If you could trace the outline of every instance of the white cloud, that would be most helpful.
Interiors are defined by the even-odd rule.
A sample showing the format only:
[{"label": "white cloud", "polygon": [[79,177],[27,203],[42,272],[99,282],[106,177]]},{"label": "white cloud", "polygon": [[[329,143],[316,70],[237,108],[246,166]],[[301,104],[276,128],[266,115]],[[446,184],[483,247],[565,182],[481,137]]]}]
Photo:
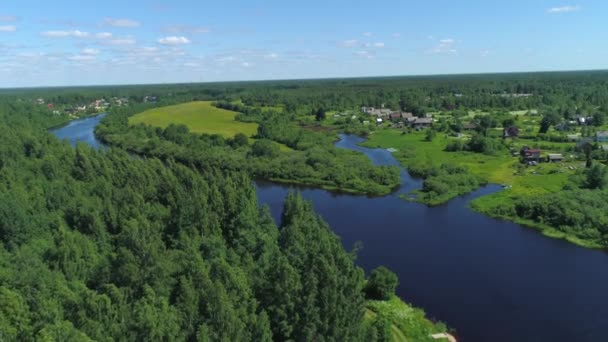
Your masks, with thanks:
[{"label": "white cloud", "polygon": [[83,49],[82,52],[83,55],[90,55],[92,56],[97,55],[101,52],[97,49],[91,48],[85,48],[87,49]]},{"label": "white cloud", "polygon": [[107,39],[112,38],[113,34],[108,32],[98,32],[100,33],[96,33],[95,37],[99,39]]},{"label": "white cloud", "polygon": [[167,37],[161,38],[158,41],[159,44],[166,45],[179,45],[188,44],[191,42],[188,38],[181,36],[171,36]]},{"label": "white cloud", "polygon": [[355,55],[359,56],[360,57],[368,59],[372,59],[376,57],[375,56],[373,52],[366,50],[361,50],[356,52],[355,51]]},{"label": "white cloud", "polygon": [[232,56],[223,56],[216,59],[216,62],[220,63],[233,62],[237,60],[236,57]]},{"label": "white cloud", "polygon": [[0,32],[15,32],[17,30],[16,26],[12,25],[3,25],[5,26],[0,26]]},{"label": "white cloud", "polygon": [[577,6],[573,6],[569,5],[568,6],[554,7],[547,10],[548,13],[554,14],[563,13],[567,13],[579,11],[582,9],[581,6],[575,5]]},{"label": "white cloud", "polygon": [[457,50],[455,46],[455,40],[450,38],[445,38],[447,39],[441,39],[437,45],[431,50],[432,53],[441,54],[456,54]]},{"label": "white cloud", "polygon": [[395,32],[397,33],[393,33],[392,36],[393,38],[397,38],[395,39],[401,38],[402,34],[401,36],[401,33]]},{"label": "white cloud", "polygon": [[363,36],[368,37],[372,37],[373,35],[373,33],[369,32],[365,32],[364,34],[363,32]]},{"label": "white cloud", "polygon": [[52,38],[63,38],[67,37],[82,38],[86,38],[90,36],[90,33],[77,30],[73,30],[69,31],[46,31],[41,33],[42,36]]},{"label": "white cloud", "polygon": [[181,33],[196,34],[201,34],[210,33],[211,31],[212,30],[208,27],[197,26],[183,25],[173,25],[166,27],[166,31],[175,34]]},{"label": "white cloud", "polygon": [[490,53],[490,51],[488,50],[481,50],[480,52],[480,56],[483,58],[487,57]]},{"label": "white cloud", "polygon": [[199,67],[200,65],[200,64],[192,62],[187,62],[183,64],[183,66],[188,67]]},{"label": "white cloud", "polygon": [[17,54],[17,57],[29,59],[36,58],[44,57],[47,54],[40,52],[25,52]]},{"label": "white cloud", "polygon": [[252,65],[251,63],[247,62],[242,62],[241,64],[242,66],[248,68],[246,67],[251,67]]},{"label": "white cloud", "polygon": [[363,47],[368,48],[384,48],[385,46],[386,45],[382,42],[376,42],[374,43],[367,43],[363,44]]},{"label": "white cloud", "polygon": [[0,15],[0,22],[12,22],[17,21],[17,17],[13,16],[5,15]]},{"label": "white cloud", "polygon": [[358,40],[352,39],[350,40],[346,40],[341,42],[340,44],[341,46],[350,48],[351,47],[356,47],[360,45],[360,43]]},{"label": "white cloud", "polygon": [[128,45],[133,45],[137,43],[137,42],[134,38],[128,37],[124,38],[121,38],[111,39],[104,42],[104,44],[111,45],[121,46]]},{"label": "white cloud", "polygon": [[109,26],[123,28],[133,28],[141,26],[140,22],[134,20],[128,19],[120,19],[106,18],[104,21],[104,25]]},{"label": "white cloud", "polygon": [[265,57],[262,57],[266,60],[271,60],[269,61],[276,60],[277,60],[279,56],[277,55],[279,54],[274,53],[270,53],[263,56]]},{"label": "white cloud", "polygon": [[79,54],[81,55],[75,55],[67,58],[71,61],[81,62],[90,61],[95,61],[97,56]]},{"label": "white cloud", "polygon": [[152,54],[157,52],[160,50],[156,47],[142,47],[135,50],[136,53],[144,55],[147,54]]}]

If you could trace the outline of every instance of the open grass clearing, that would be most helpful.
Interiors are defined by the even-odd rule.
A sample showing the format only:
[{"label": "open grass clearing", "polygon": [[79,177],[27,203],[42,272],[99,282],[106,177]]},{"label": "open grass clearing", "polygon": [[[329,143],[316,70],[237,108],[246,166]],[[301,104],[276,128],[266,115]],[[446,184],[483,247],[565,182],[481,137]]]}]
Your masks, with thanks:
[{"label": "open grass clearing", "polygon": [[218,134],[231,139],[236,133],[242,133],[250,137],[256,134],[258,125],[254,123],[247,123],[236,121],[235,117],[237,113],[230,111],[214,107],[210,101],[197,101],[182,104],[152,109],[135,115],[129,119],[129,124],[133,125],[142,123],[157,127],[165,128],[171,124],[182,124],[187,126],[191,132],[195,133]]}]

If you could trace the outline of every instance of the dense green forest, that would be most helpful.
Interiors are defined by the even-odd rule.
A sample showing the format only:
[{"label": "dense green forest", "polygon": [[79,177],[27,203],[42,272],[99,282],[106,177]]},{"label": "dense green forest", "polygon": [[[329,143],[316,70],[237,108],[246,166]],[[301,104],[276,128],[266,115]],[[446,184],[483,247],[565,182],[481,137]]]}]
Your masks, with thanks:
[{"label": "dense green forest", "polygon": [[[374,306],[366,309],[366,294],[373,288],[389,289],[384,298],[393,298],[397,279],[389,274],[389,284],[374,278],[366,284],[363,270],[354,265],[356,255],[345,251],[339,239],[313,210],[312,205],[293,192],[286,200],[281,221],[277,227],[266,208],[259,208],[251,179],[246,172],[213,165],[194,167],[178,161],[179,155],[163,158],[136,158],[120,148],[98,151],[84,144],[73,147],[66,142],[60,142],[46,129],[67,120],[23,101],[12,102],[21,96],[8,95],[0,100],[0,300],[0,335],[3,340],[82,341],[132,340],[249,341],[325,340],[330,341],[390,341],[394,337],[389,332],[393,323],[409,329],[402,333],[413,340],[429,340],[432,332],[446,330],[427,321],[421,311],[414,311],[406,322],[398,311],[377,309],[383,298],[374,298]],[[174,140],[195,138],[172,126]],[[201,137],[205,143],[218,137]],[[235,145],[237,139],[222,144]]]},{"label": "dense green forest", "polygon": [[[399,183],[397,168],[375,167],[363,155],[332,147],[338,132],[353,132],[381,137],[384,131],[389,143],[400,142],[397,157],[425,180],[419,196],[428,203],[439,202],[471,190],[488,180],[484,176],[505,163],[512,163],[510,152],[519,145],[500,136],[501,126],[520,125],[523,142],[575,154],[585,166],[566,173],[553,166],[547,173],[568,181],[534,193],[501,193],[476,208],[491,215],[512,219],[602,247],[608,246],[606,153],[597,144],[567,145],[555,127],[579,113],[595,117],[595,125],[581,128],[583,138],[591,136],[603,126],[608,102],[608,74],[604,72],[452,76],[393,78],[13,90],[0,90],[0,331],[3,339],[56,341],[117,340],[264,340],[386,341],[395,339],[394,326],[410,340],[426,340],[431,332],[446,330],[444,326],[430,324],[420,310],[400,321],[404,309],[393,293],[398,280],[386,269],[375,270],[368,280],[338,239],[307,202],[295,193],[287,198],[281,221],[274,223],[267,208],[259,208],[251,180],[256,177],[362,193],[385,194]],[[127,124],[130,116],[150,108],[198,100],[214,100],[221,107],[239,111],[238,120],[260,124],[256,137],[197,135],[178,125],[162,128]],[[96,133],[113,147],[102,153],[82,144],[75,148],[54,138],[46,129],[69,121],[68,115],[52,113],[45,103],[69,106],[110,97],[129,98],[128,106],[112,106]],[[432,132],[391,132],[388,128],[364,126],[362,120],[332,119],[332,113],[381,105],[418,114],[441,113]],[[467,121],[474,121],[478,127],[467,140],[453,143]],[[538,111],[538,117],[508,119],[507,111]],[[471,118],[470,111],[485,111],[481,116]],[[428,156],[439,156],[436,163],[428,163]],[[514,172],[523,173],[527,166],[519,165]],[[280,151],[279,142],[290,150]]]}]

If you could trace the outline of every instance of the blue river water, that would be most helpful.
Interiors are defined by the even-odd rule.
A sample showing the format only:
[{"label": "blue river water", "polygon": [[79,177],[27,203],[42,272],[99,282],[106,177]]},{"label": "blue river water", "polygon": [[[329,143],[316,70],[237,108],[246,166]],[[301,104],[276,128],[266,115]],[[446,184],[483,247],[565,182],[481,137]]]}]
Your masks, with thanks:
[{"label": "blue river water", "polygon": [[[326,220],[348,250],[360,241],[364,248],[358,253],[357,263],[368,271],[383,264],[398,274],[400,281],[398,293],[404,300],[424,309],[431,318],[443,321],[453,328],[460,341],[605,341],[608,328],[608,255],[603,251],[585,249],[563,241],[546,238],[535,231],[510,222],[492,219],[474,212],[467,206],[472,199],[501,190],[499,185],[488,185],[472,193],[455,199],[444,205],[432,208],[402,200],[398,196],[420,187],[421,182],[402,170],[402,187],[391,195],[373,198],[335,193],[317,189],[297,188],[305,198],[311,200],[316,211]],[[94,117],[76,121],[53,131],[56,136],[71,142],[84,141],[97,148],[104,147],[92,133],[101,117]],[[275,220],[279,220],[285,197],[292,187],[257,180],[256,187],[260,204],[269,206]],[[376,165],[399,165],[390,152],[380,149],[368,149],[358,145],[364,139],[344,135],[335,146],[365,153]]]}]

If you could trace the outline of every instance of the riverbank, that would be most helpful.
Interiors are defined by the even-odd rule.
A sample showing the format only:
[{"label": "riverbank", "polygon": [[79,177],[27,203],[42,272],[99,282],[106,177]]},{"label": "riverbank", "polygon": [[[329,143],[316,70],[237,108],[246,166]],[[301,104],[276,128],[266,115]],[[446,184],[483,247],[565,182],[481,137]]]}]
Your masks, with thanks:
[{"label": "riverbank", "polygon": [[574,235],[565,233],[554,228],[548,225],[539,223],[531,220],[523,219],[514,215],[510,215],[498,212],[496,208],[508,208],[516,198],[505,201],[505,198],[508,198],[508,194],[500,193],[495,193],[475,199],[470,202],[470,208],[480,213],[496,219],[511,221],[527,228],[535,230],[539,232],[544,236],[555,239],[564,240],[581,247],[592,249],[606,249],[606,246],[593,241],[582,239]]},{"label": "riverbank", "polygon": [[[362,146],[397,150],[393,154],[402,166],[416,173],[418,169],[425,170],[443,164],[460,165],[480,179],[480,185],[487,183],[502,184],[506,190],[473,200],[470,205],[473,210],[493,218],[507,220],[537,230],[547,237],[565,240],[585,248],[606,248],[605,244],[598,242],[596,236],[586,237],[576,230],[561,230],[541,222],[515,216],[515,204],[521,201],[560,192],[579,168],[585,167],[580,162],[558,163],[545,163],[532,168],[523,167],[517,157],[512,157],[503,152],[496,154],[483,154],[467,152],[446,152],[444,146],[455,139],[440,135],[432,141],[426,141],[424,133],[418,132],[402,134],[395,130],[382,130],[370,135],[369,139],[361,144]],[[474,190],[473,186],[466,191],[456,191],[452,188],[446,187],[445,193],[438,197],[425,198],[424,191],[419,190],[415,192],[418,196],[413,200],[431,206],[444,204],[456,197]],[[409,201],[413,199],[404,198]]]},{"label": "riverbank", "polygon": [[59,129],[79,120],[84,120],[107,114],[107,112],[103,111],[105,112],[101,112],[90,114],[86,114],[76,118],[66,118],[59,123],[55,124],[52,125],[46,128],[47,131],[51,131]]},{"label": "riverbank", "polygon": [[415,308],[409,305],[394,295],[390,300],[383,301],[367,300],[366,307],[365,319],[371,326],[388,328],[393,342],[418,341],[434,341],[433,335],[449,332],[447,326],[440,322],[436,323],[429,320],[422,309]]}]

